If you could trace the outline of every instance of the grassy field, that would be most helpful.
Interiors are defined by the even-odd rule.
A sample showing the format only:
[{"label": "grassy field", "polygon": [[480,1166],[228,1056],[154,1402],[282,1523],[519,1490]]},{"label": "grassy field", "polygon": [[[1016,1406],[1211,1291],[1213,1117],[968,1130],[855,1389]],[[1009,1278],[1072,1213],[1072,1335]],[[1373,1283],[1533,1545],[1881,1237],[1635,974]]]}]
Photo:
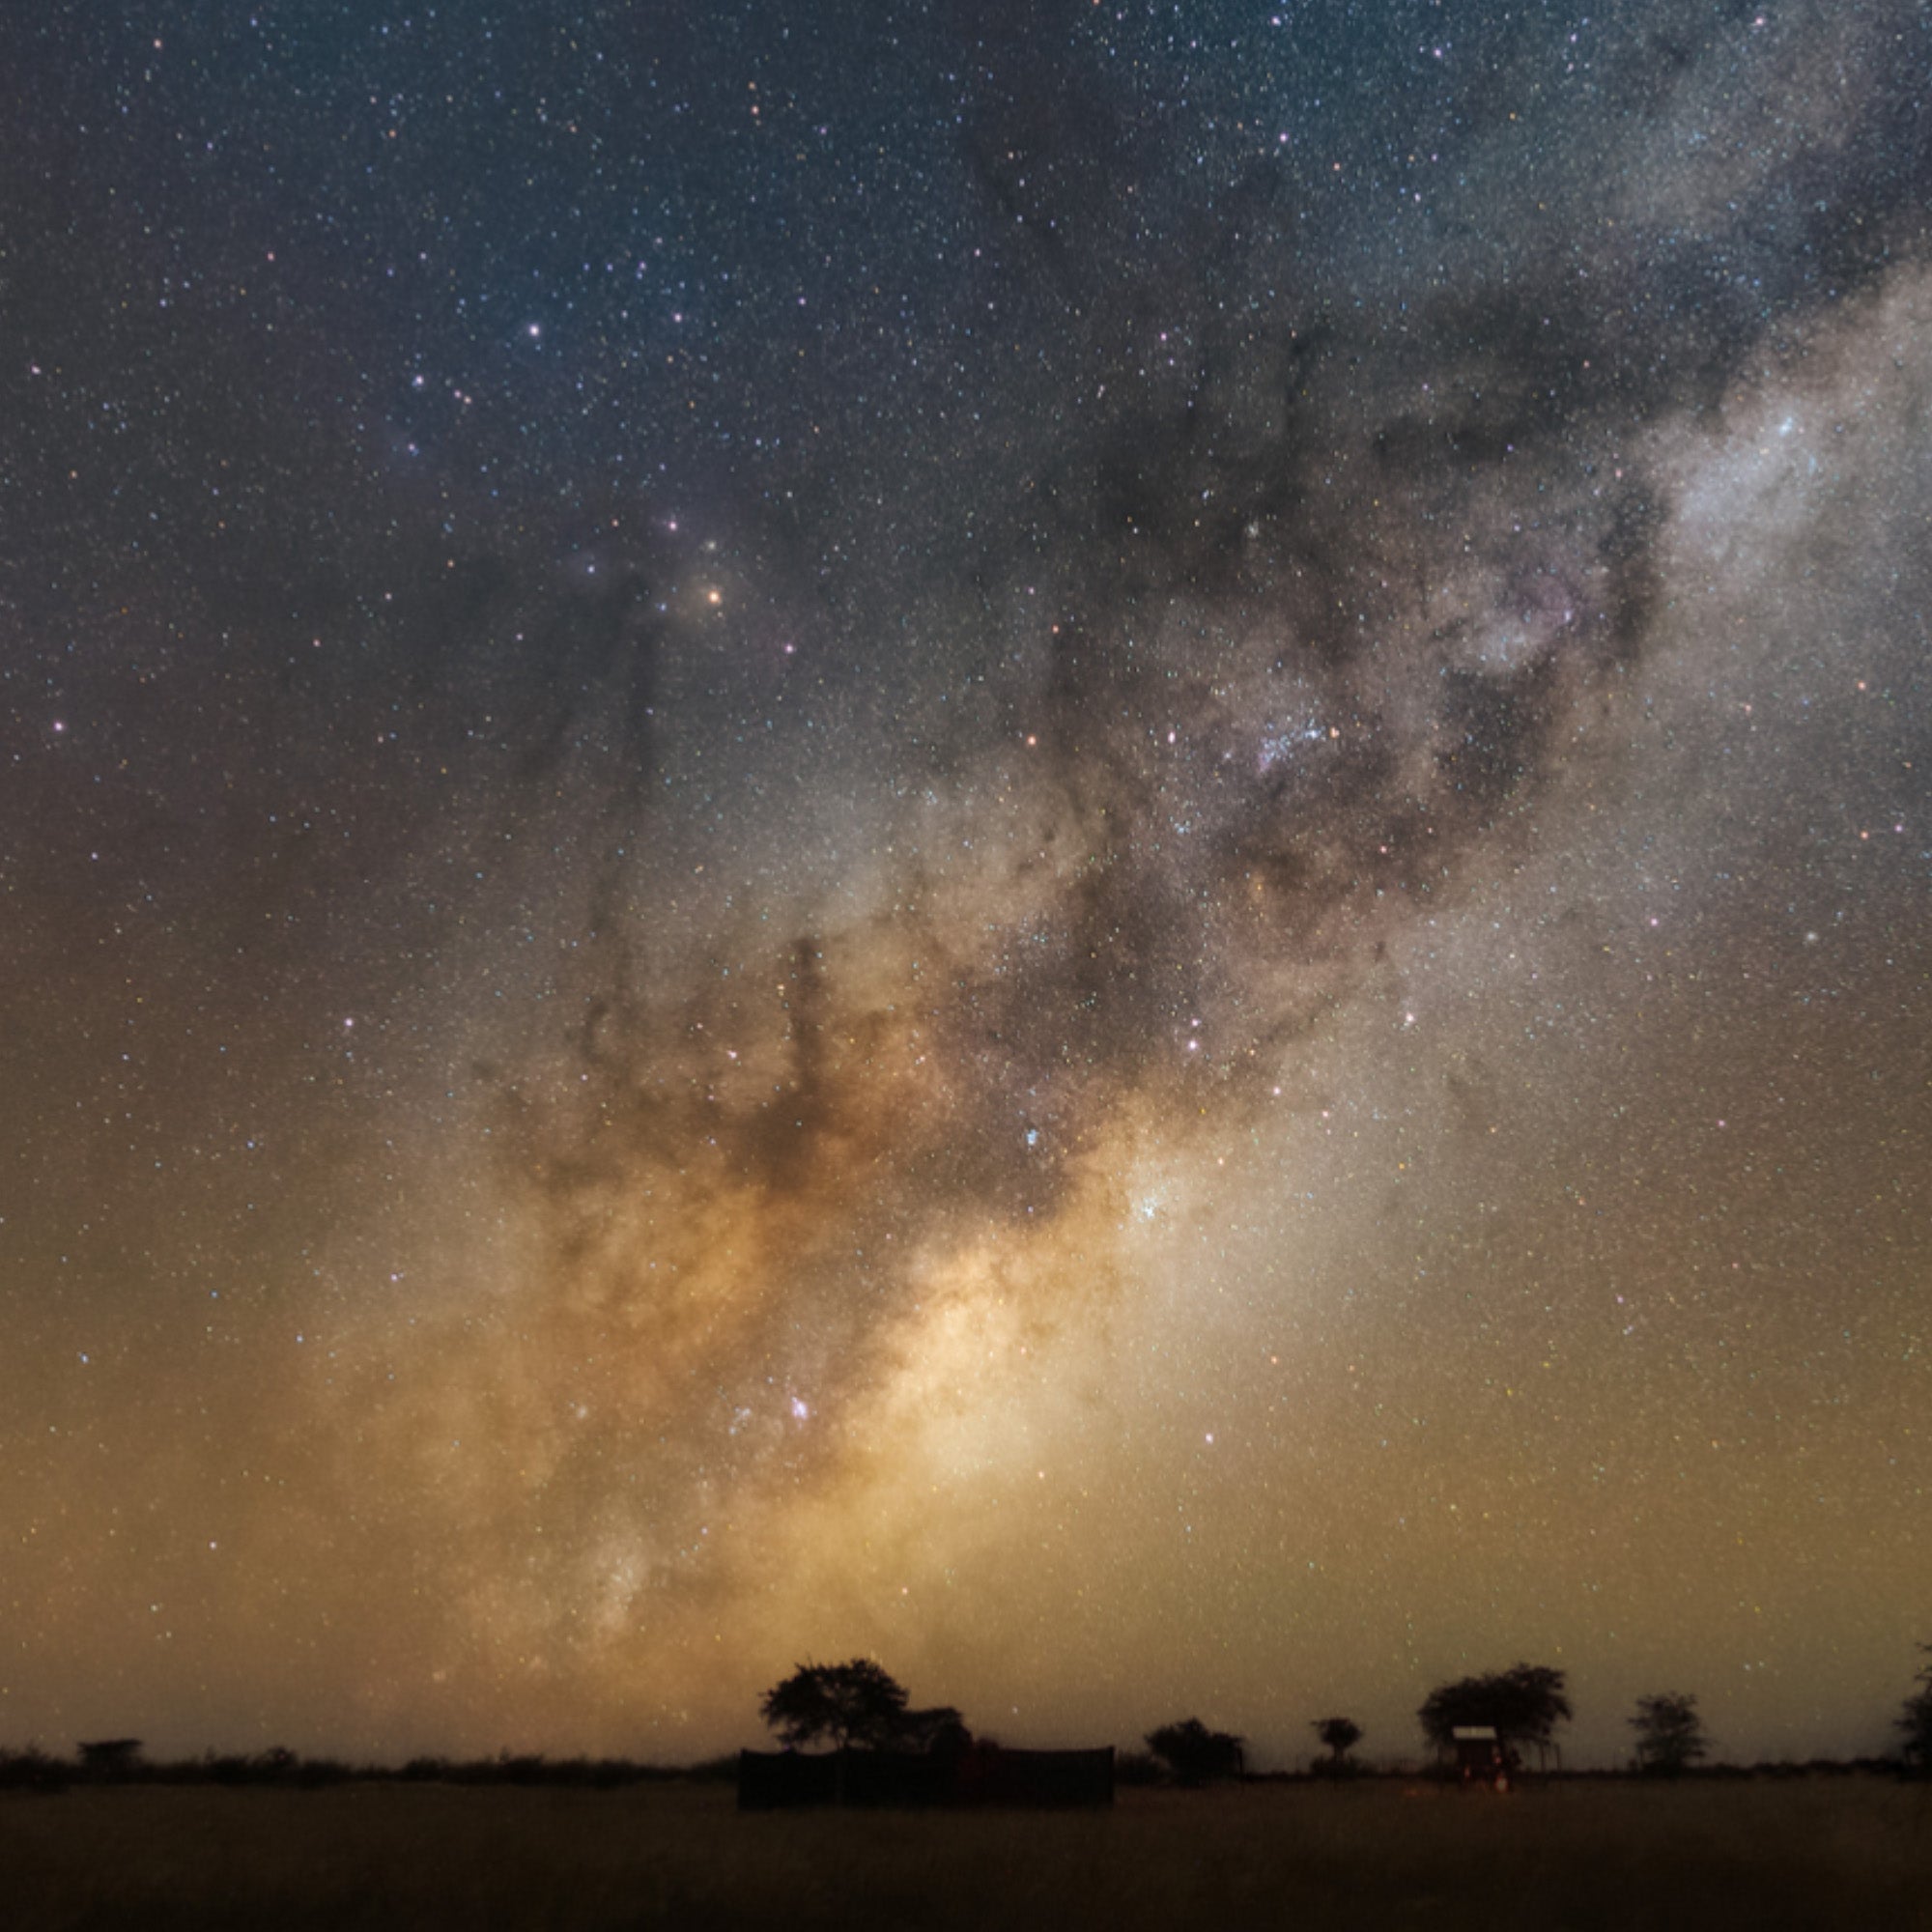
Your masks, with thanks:
[{"label": "grassy field", "polygon": [[728,1786],[668,1783],[610,1792],[360,1784],[314,1792],[183,1787],[76,1788],[56,1796],[0,1794],[0,1921],[14,1932],[89,1928],[552,1927],[887,1926],[954,1928],[1005,1925],[1210,1928],[1291,1925],[1535,1927],[1537,1932],[1635,1927],[1932,1927],[1932,1788],[1859,1776],[1669,1786],[1577,1782],[1497,1798],[1395,1784],[1246,1786],[1200,1793],[1126,1790],[1111,1813],[738,1814]]}]

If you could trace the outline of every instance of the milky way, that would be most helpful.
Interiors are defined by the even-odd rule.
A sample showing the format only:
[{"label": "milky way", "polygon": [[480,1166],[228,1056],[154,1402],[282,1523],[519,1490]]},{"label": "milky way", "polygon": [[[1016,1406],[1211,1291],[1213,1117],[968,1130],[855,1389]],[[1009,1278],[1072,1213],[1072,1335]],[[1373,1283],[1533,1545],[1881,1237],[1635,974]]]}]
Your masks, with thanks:
[{"label": "milky way", "polygon": [[1932,316],[1923,14],[1882,0],[1851,7],[908,6],[888,33],[752,4],[696,28],[649,7],[105,22],[58,7],[24,40],[6,125],[0,655],[7,1112],[0,1221],[0,1492],[8,1532],[0,1744],[141,1733],[156,1746],[699,1753],[754,1738],[756,1694],[802,1658],[866,1654],[1009,1742],[1122,1742],[1192,1710],[1290,1764],[1332,1708],[1398,1758],[1433,1683],[1525,1658],[1569,1671],[1582,1761],[1621,1756],[1635,1696],[1693,1690],[1721,1755],[1877,1751],[1927,1636],[1927,1242]]}]

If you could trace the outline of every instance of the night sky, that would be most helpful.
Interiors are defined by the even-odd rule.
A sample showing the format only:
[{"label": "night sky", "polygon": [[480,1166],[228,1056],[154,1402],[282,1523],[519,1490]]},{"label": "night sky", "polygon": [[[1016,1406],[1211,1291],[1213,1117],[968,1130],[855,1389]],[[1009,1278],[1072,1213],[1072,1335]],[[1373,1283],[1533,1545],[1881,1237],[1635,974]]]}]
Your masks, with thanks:
[{"label": "night sky", "polygon": [[1571,1673],[1571,1761],[1621,1760],[1638,1694],[1694,1691],[1720,1757],[1881,1750],[1932,1618],[1932,18],[1915,0],[1266,0],[528,5],[48,4],[11,30],[0,161],[0,1747],[139,1734],[154,1751],[609,1751],[672,1761],[759,1740],[756,1695],[800,1662],[864,1654],[1008,1744],[1121,1743],[1193,1712],[1281,1766],[1316,1752],[1310,1719],[1352,1714],[1370,1758],[1420,1750],[1414,1709],[1434,1683],[1528,1659]]}]

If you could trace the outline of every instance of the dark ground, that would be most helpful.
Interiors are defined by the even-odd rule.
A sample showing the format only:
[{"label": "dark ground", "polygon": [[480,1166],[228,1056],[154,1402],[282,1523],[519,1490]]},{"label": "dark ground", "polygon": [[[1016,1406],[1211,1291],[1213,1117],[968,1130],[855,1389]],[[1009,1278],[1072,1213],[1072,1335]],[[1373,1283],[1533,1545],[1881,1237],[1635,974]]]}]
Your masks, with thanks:
[{"label": "dark ground", "polygon": [[725,1785],[664,1783],[609,1792],[358,1784],[315,1792],[156,1786],[0,1794],[0,1919],[14,1932],[112,1927],[444,1927],[986,1926],[1232,1927],[1294,1925],[1523,1927],[1545,1932],[1640,1927],[1932,1927],[1932,1787],[1863,1776],[1660,1785],[1577,1781],[1499,1798],[1390,1782],[1123,1792],[1112,1812],[740,1815]]}]

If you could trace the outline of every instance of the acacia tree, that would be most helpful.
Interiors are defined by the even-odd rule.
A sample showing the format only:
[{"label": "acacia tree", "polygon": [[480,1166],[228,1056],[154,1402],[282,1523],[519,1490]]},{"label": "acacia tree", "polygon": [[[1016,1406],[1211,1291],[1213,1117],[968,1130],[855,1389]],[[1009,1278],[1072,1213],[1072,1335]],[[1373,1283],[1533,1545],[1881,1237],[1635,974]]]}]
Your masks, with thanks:
[{"label": "acacia tree", "polygon": [[[1919,1688],[1904,1700],[1895,1726],[1903,1736],[1902,1754],[1908,1765],[1922,1772],[1932,1773],[1932,1662],[1919,1668],[1915,1681]],[[1932,1645],[1919,1645],[1920,1650],[1932,1659]]]},{"label": "acacia tree", "polygon": [[1209,1730],[1197,1717],[1161,1726],[1144,1739],[1150,1750],[1168,1764],[1179,1782],[1196,1786],[1215,1778],[1239,1776],[1244,1768],[1244,1739],[1236,1735]]},{"label": "acacia tree", "polygon": [[1639,1769],[1647,1774],[1673,1776],[1708,1754],[1708,1744],[1698,1717],[1695,1694],[1661,1693],[1639,1698],[1635,1715],[1627,1720],[1637,1733],[1636,1755]]},{"label": "acacia tree", "polygon": [[1574,1715],[1565,1692],[1566,1675],[1561,1669],[1520,1662],[1505,1672],[1463,1679],[1436,1687],[1418,1710],[1418,1719],[1427,1739],[1444,1753],[1452,1748],[1457,1727],[1492,1726],[1504,1748],[1532,1745],[1541,1753],[1552,1748],[1554,1727]]},{"label": "acacia tree", "polygon": [[784,1745],[795,1747],[824,1739],[840,1749],[858,1746],[882,1747],[893,1742],[902,1729],[908,1692],[874,1661],[858,1658],[839,1664],[806,1664],[766,1692],[760,1703],[760,1715]]},{"label": "acacia tree", "polygon": [[1320,1740],[1332,1755],[1327,1769],[1332,1776],[1341,1776],[1348,1768],[1346,1761],[1347,1754],[1365,1733],[1350,1718],[1337,1716],[1313,1720],[1312,1726]]}]

